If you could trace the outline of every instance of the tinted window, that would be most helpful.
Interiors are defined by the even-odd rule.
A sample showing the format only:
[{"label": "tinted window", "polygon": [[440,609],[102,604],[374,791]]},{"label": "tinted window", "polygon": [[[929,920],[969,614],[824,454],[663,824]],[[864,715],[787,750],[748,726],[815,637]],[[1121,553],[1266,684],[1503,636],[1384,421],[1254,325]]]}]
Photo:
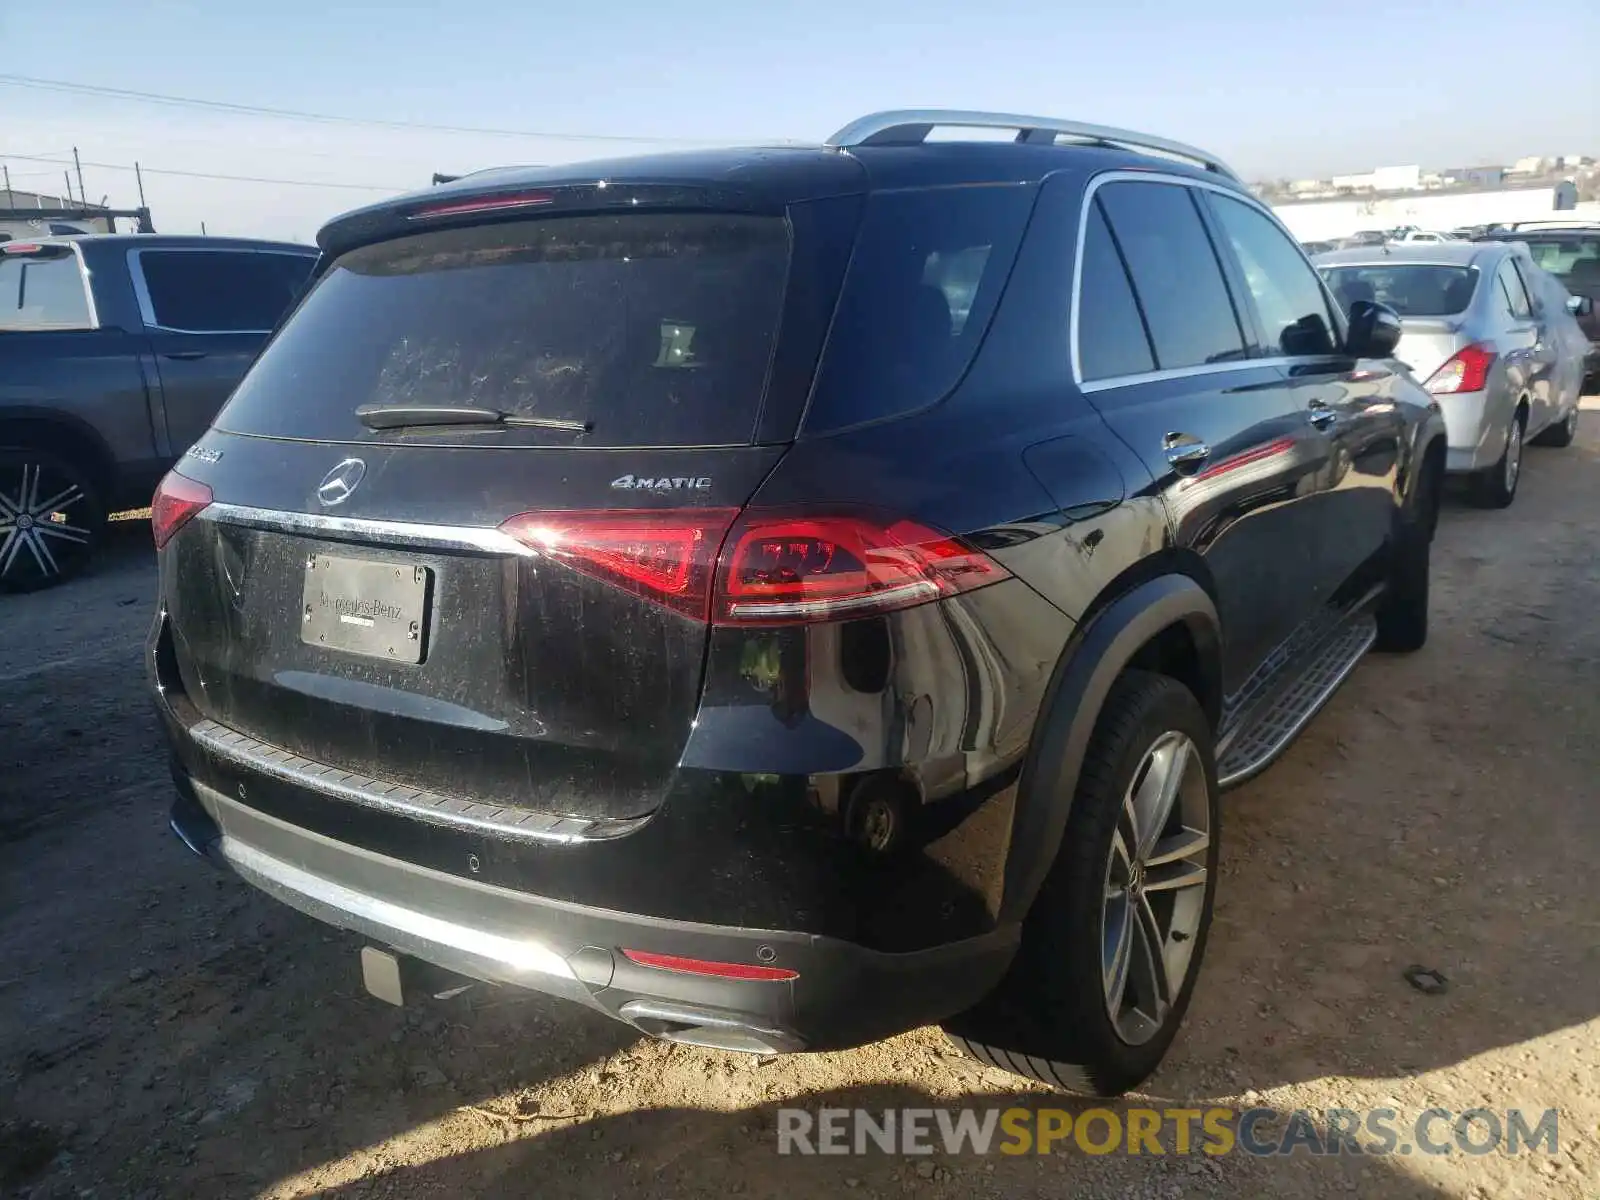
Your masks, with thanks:
[{"label": "tinted window", "polygon": [[1080,370],[1085,381],[1152,371],[1155,365],[1147,334],[1123,264],[1097,201],[1091,208],[1086,228],[1079,296],[1077,342]]},{"label": "tinted window", "polygon": [[880,193],[869,199],[840,299],[806,427],[814,433],[916,410],[938,401],[955,386],[970,363],[986,329],[1020,243],[1034,197],[1032,188],[1007,185]]},{"label": "tinted window", "polygon": [[1515,319],[1528,319],[1531,315],[1531,308],[1527,294],[1521,279],[1509,260],[1504,260],[1498,269],[1497,276],[1504,299],[1511,315]]},{"label": "tinted window", "polygon": [[1534,262],[1545,271],[1555,276],[1570,288],[1575,285],[1591,288],[1600,283],[1600,236],[1588,235],[1538,239],[1525,239]]},{"label": "tinted window", "polygon": [[1398,264],[1385,265],[1336,266],[1324,268],[1322,273],[1342,307],[1348,312],[1351,304],[1358,300],[1382,303],[1392,308],[1401,316],[1443,316],[1463,312],[1470,304],[1480,275],[1476,268],[1439,265]]},{"label": "tinted window", "polygon": [[1335,347],[1326,297],[1316,273],[1290,239],[1268,218],[1247,204],[1219,195],[1209,196],[1220,225],[1237,258],[1254,301],[1264,347],[1285,355],[1331,354]]},{"label": "tinted window", "polygon": [[1187,187],[1170,184],[1119,182],[1101,187],[1097,193],[1132,277],[1135,291],[1147,321],[1160,370],[1237,360],[1244,355],[1243,340],[1215,253]]},{"label": "tinted window", "polygon": [[788,228],[781,218],[709,214],[626,214],[484,225],[415,235],[355,250],[335,261],[268,347],[216,421],[220,429],[303,437],[369,436],[353,414],[361,404],[463,405],[592,424],[587,446],[747,444],[753,436],[781,314],[789,253]]},{"label": "tinted window", "polygon": [[92,325],[87,294],[76,257],[69,253],[42,257],[15,255],[0,257],[0,329],[87,329]]},{"label": "tinted window", "polygon": [[166,249],[139,251],[137,256],[156,325],[169,329],[199,332],[270,331],[292,303],[315,263],[311,256],[240,251]]}]

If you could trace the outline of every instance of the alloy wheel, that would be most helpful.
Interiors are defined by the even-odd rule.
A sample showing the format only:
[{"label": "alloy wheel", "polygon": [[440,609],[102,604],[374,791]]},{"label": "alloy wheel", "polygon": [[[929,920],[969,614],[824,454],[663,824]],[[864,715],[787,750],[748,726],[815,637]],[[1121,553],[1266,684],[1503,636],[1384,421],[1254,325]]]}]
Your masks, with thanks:
[{"label": "alloy wheel", "polygon": [[1211,841],[1209,798],[1204,768],[1194,743],[1182,733],[1171,730],[1154,740],[1126,792],[1108,856],[1101,924],[1102,980],[1107,1012],[1120,1038],[1132,1046],[1144,1043],[1159,1033],[1188,976],[1206,898],[1208,849]]},{"label": "alloy wheel", "polygon": [[0,583],[8,587],[32,587],[48,584],[72,572],[90,552],[97,518],[97,505],[82,483],[69,472],[46,461],[24,458],[0,468]]}]

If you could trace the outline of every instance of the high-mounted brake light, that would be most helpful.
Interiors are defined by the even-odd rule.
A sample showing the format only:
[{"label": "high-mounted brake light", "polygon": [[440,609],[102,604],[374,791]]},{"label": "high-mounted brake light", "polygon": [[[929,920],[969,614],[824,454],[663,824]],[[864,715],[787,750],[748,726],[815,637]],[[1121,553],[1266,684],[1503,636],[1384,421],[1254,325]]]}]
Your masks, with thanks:
[{"label": "high-mounted brake light", "polygon": [[1437,395],[1481,391],[1487,386],[1488,375],[1496,357],[1495,352],[1480,344],[1471,344],[1458,352],[1443,364],[1428,380],[1424,386],[1429,393]]},{"label": "high-mounted brake light", "polygon": [[36,253],[42,249],[41,245],[34,243],[9,242],[0,247],[0,252],[8,254]]},{"label": "high-mounted brake light", "polygon": [[621,951],[626,958],[641,965],[680,973],[747,981],[789,981],[799,977],[799,972],[785,968],[748,964],[722,962],[635,950],[625,948]]},{"label": "high-mounted brake light", "polygon": [[547,192],[526,192],[478,197],[458,201],[427,205],[408,214],[407,219],[411,220],[519,209],[548,205],[554,202],[554,194]]},{"label": "high-mounted brake light", "polygon": [[730,625],[774,625],[857,617],[895,610],[954,595],[1011,577],[1002,565],[958,539],[915,522],[862,515],[800,516],[717,508],[518,514],[500,528],[536,553],[549,555],[574,569],[699,620]]},{"label": "high-mounted brake light", "polygon": [[214,494],[209,486],[184,476],[173,469],[162,479],[152,499],[152,529],[155,545],[158,550],[164,547],[180,528],[212,502]]}]

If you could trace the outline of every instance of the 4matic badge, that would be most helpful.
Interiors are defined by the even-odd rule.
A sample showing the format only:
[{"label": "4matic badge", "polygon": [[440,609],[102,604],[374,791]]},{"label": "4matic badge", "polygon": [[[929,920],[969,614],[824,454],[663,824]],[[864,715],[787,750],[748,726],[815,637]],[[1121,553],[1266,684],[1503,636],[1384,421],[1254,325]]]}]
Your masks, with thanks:
[{"label": "4matic badge", "polygon": [[704,491],[710,490],[712,483],[711,477],[637,477],[632,474],[627,474],[611,481],[610,488],[620,490],[644,490],[667,491],[681,490]]}]

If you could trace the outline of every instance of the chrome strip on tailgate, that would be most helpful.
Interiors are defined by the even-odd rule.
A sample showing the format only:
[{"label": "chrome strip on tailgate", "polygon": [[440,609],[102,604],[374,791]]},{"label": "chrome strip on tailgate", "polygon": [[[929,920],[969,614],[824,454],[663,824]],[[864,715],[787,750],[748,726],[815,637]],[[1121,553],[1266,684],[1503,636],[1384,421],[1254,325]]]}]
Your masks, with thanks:
[{"label": "chrome strip on tailgate", "polygon": [[627,834],[648,820],[648,816],[624,819],[570,817],[478,803],[401,785],[387,783],[321,764],[257,740],[208,719],[201,719],[188,729],[197,746],[224,761],[230,761],[271,777],[343,800],[443,826],[473,830],[508,839],[567,844],[603,840]]},{"label": "chrome strip on tailgate", "polygon": [[307,535],[330,540],[358,540],[411,549],[463,550],[523,557],[533,556],[535,552],[499,529],[473,526],[458,526],[359,518],[338,517],[324,514],[292,512],[216,502],[196,514],[199,519]]}]

